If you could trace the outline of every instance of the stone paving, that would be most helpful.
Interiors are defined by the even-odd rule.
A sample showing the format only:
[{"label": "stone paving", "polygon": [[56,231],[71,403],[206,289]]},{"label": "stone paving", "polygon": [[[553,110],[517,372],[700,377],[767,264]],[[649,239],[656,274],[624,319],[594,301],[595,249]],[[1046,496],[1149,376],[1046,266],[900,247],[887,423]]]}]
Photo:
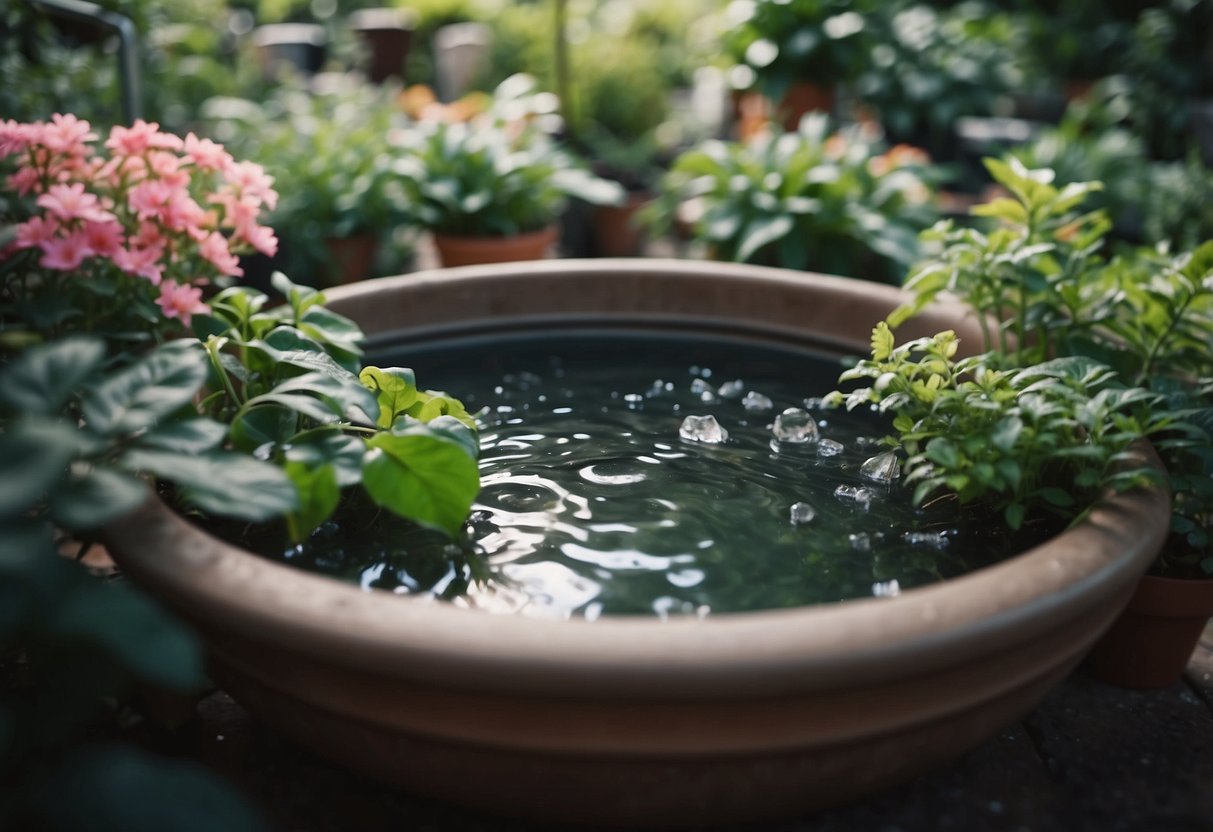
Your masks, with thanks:
[{"label": "stone paving", "polygon": [[[1163,691],[1130,691],[1107,686],[1076,671],[1025,718],[945,768],[854,804],[800,819],[731,828],[735,832],[1086,832],[1213,832],[1213,629],[1210,625],[1183,682]],[[284,741],[262,726],[222,691],[201,700],[194,719],[177,732],[168,751],[200,761],[234,783],[282,832],[368,832],[387,829],[415,832],[523,832],[548,828],[480,814],[417,797],[348,772]]]}]

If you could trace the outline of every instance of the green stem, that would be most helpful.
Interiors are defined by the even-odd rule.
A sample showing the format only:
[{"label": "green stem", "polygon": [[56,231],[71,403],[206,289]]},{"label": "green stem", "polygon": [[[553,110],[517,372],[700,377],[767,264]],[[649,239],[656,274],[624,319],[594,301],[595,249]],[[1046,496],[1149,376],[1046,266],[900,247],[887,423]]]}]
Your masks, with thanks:
[{"label": "green stem", "polygon": [[236,407],[242,407],[244,403],[239,397],[231,382],[230,378],[223,366],[219,356],[219,351],[216,345],[218,343],[213,339],[207,339],[206,348],[211,363],[221,380],[225,388],[227,393],[231,398]]},{"label": "green stem", "polygon": [[1135,380],[1135,386],[1143,386],[1150,375],[1152,366],[1163,346],[1169,339],[1188,308],[1195,298],[1195,294],[1189,294],[1183,304],[1177,309],[1164,330],[1149,351]]}]

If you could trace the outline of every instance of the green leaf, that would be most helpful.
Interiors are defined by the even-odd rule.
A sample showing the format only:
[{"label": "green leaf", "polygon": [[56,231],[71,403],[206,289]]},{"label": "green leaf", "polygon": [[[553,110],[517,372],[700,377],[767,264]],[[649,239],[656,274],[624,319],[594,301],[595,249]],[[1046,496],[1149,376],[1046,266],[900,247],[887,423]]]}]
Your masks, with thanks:
[{"label": "green leaf", "polygon": [[376,422],[380,428],[389,428],[399,414],[404,413],[417,402],[419,394],[416,386],[415,375],[411,369],[396,367],[385,368],[365,367],[359,375],[360,381],[375,394],[380,408]]},{"label": "green leaf", "polygon": [[886,361],[892,353],[895,345],[895,340],[889,324],[881,320],[873,329],[870,342],[873,361]]},{"label": "green leaf", "polygon": [[326,353],[299,349],[282,349],[278,357],[280,362],[286,364],[322,374],[344,382],[353,381],[353,374]]},{"label": "green leaf", "polygon": [[318,340],[322,343],[331,342],[350,349],[364,338],[363,333],[356,323],[350,319],[323,307],[315,306],[308,309],[298,322],[299,328],[307,335]]},{"label": "green leaf", "polygon": [[79,475],[74,475],[54,488],[50,495],[49,516],[56,525],[75,532],[92,530],[135,509],[148,498],[150,492],[146,482],[126,472],[110,468],[94,467]]},{"label": "green leaf", "polygon": [[290,408],[272,403],[266,403],[241,411],[233,420],[229,432],[234,447],[247,453],[251,453],[266,445],[280,445],[288,442],[298,429],[299,420],[295,411]]},{"label": "green leaf", "polygon": [[1024,427],[1022,420],[1016,415],[1008,415],[999,421],[991,436],[991,441],[994,446],[1003,451],[1010,451],[1019,439]]},{"label": "green leaf", "polygon": [[475,429],[475,421],[467,412],[463,404],[459,400],[437,391],[427,391],[420,394],[417,402],[407,409],[406,413],[424,423],[428,423],[442,416],[449,416],[456,419],[468,428]]},{"label": "green leaf", "polygon": [[321,431],[317,430],[309,431],[306,437],[291,442],[285,449],[285,456],[288,461],[302,464],[312,468],[326,465],[333,468],[339,487],[347,487],[360,484],[362,459],[366,449],[365,442],[361,437],[344,434],[337,428]]},{"label": "green leaf", "polygon": [[1059,488],[1053,487],[1041,488],[1037,493],[1038,496],[1050,504],[1062,508],[1067,508],[1074,505],[1074,499],[1071,494]]},{"label": "green leaf", "polygon": [[1026,225],[1028,221],[1027,213],[1021,202],[1004,197],[995,199],[988,203],[977,205],[972,208],[970,213],[975,216],[990,217],[1001,219],[1013,224],[1021,226]]},{"label": "green leaf", "polygon": [[10,428],[7,433],[0,434],[0,518],[16,518],[43,499],[54,486],[67,477],[68,465],[79,454],[78,432],[66,424],[52,423],[24,424]]},{"label": "green leaf", "polygon": [[1009,527],[1013,530],[1018,530],[1022,525],[1025,515],[1025,509],[1024,505],[1018,503],[1014,503],[1005,507],[1004,516]]},{"label": "green leaf", "polygon": [[302,543],[317,527],[331,516],[340,499],[340,489],[335,468],[328,464],[313,468],[301,463],[288,461],[283,468],[298,492],[299,509],[288,514],[286,519],[289,537],[294,544]]},{"label": "green leaf", "polygon": [[205,511],[224,516],[256,521],[283,515],[298,508],[298,496],[288,476],[278,467],[240,453],[214,452],[202,455],[185,455],[150,449],[133,449],[125,454],[122,461],[128,468],[147,472],[175,484],[186,501]]},{"label": "green leaf", "polygon": [[98,645],[138,679],[184,691],[197,690],[203,683],[202,662],[197,646],[187,631],[147,598],[124,585],[98,582],[82,574],[74,589],[62,597],[53,617],[48,619],[50,634],[59,638],[78,639]]},{"label": "green leaf", "polygon": [[95,430],[106,435],[124,435],[152,427],[175,411],[189,404],[207,378],[208,362],[202,345],[196,341],[179,340],[163,345],[137,363],[85,391],[82,402],[85,421]]},{"label": "green leaf", "polygon": [[282,393],[270,392],[256,397],[246,402],[244,408],[234,421],[238,421],[254,411],[273,405],[290,410],[321,424],[328,424],[338,421],[341,415],[341,407],[330,400],[298,393]]},{"label": "green leaf", "polygon": [[961,453],[954,443],[943,437],[937,437],[929,441],[926,447],[926,458],[948,469],[954,469],[961,464]]},{"label": "green leaf", "polygon": [[0,374],[0,404],[12,412],[43,416],[59,413],[77,388],[101,363],[105,355],[105,344],[99,339],[73,337],[49,344],[28,349],[11,362]]},{"label": "green leaf", "polygon": [[140,446],[156,448],[183,453],[200,453],[213,449],[223,441],[228,430],[223,424],[207,418],[197,418],[183,421],[163,424],[140,436],[136,443]]},{"label": "green leaf", "polygon": [[372,419],[379,407],[376,396],[351,374],[336,376],[313,372],[284,380],[273,388],[270,392],[249,401],[277,401],[285,404],[285,397],[301,394],[308,394],[323,402],[335,414],[354,420]]},{"label": "green leaf", "polygon": [[401,433],[381,433],[367,441],[370,448],[363,461],[363,482],[365,490],[377,503],[399,515],[422,525],[442,530],[453,537],[457,535],[479,490],[479,476],[476,462],[458,442],[438,434],[424,426],[414,426]]},{"label": "green leaf", "polygon": [[293,283],[284,273],[277,271],[271,275],[271,286],[286,298],[296,317],[300,317],[311,307],[324,303],[326,297],[321,293],[313,288]]},{"label": "green leaf", "polygon": [[794,220],[788,215],[777,215],[758,219],[748,224],[742,234],[737,249],[735,260],[739,262],[747,262],[760,250],[767,245],[782,238],[791,232],[794,226]]}]

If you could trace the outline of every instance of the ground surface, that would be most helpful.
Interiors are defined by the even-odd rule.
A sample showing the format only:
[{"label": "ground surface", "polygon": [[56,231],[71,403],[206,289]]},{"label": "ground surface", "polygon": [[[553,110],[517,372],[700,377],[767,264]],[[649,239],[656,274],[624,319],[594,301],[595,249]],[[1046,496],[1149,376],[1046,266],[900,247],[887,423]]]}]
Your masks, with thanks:
[{"label": "ground surface", "polygon": [[[1077,670],[1024,719],[945,768],[855,804],[809,817],[733,829],[755,832],[1071,832],[1213,832],[1213,629],[1210,625],[1183,682],[1163,691],[1139,692],[1103,685]],[[199,761],[231,782],[265,813],[273,828],[291,832],[332,832],[386,830],[473,832],[523,832],[546,827],[474,813],[409,794],[350,773],[276,736],[220,690],[200,701],[195,714],[160,750]]]}]

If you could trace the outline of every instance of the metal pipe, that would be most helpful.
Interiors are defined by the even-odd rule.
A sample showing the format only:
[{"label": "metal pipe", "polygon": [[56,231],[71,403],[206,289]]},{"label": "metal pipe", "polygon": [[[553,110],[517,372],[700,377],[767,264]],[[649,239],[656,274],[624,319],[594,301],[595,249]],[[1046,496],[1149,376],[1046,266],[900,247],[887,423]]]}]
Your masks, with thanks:
[{"label": "metal pipe", "polygon": [[112,32],[117,36],[119,44],[118,55],[122,113],[128,125],[141,116],[141,92],[137,32],[133,21],[128,17],[108,10],[85,0],[27,0],[32,6],[50,15],[79,22]]}]

